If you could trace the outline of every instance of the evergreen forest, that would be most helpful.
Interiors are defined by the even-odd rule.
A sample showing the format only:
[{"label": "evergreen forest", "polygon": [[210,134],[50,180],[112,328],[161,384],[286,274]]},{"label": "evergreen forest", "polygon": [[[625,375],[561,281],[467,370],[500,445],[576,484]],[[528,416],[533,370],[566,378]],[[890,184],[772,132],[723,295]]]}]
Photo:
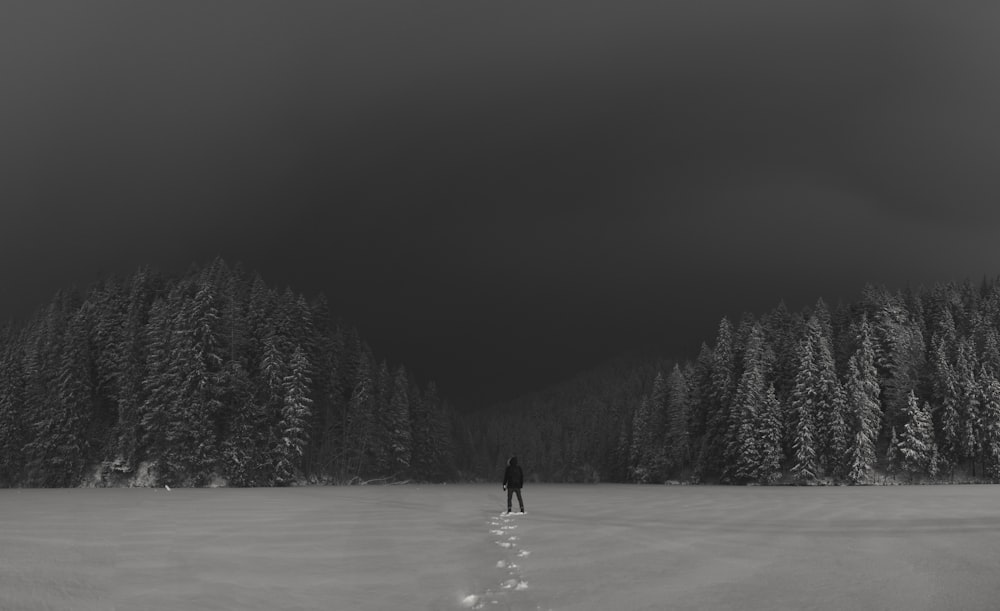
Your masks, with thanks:
[{"label": "evergreen forest", "polygon": [[392,367],[376,357],[354,328],[334,318],[323,296],[310,301],[288,289],[278,292],[258,277],[218,259],[175,279],[142,268],[128,278],[108,277],[86,292],[63,290],[23,325],[9,324],[0,334],[0,485],[34,487],[129,484],[199,486],[221,481],[232,486],[278,486],[304,482],[437,481],[457,478],[452,447],[450,409],[431,382],[421,386],[402,365]]},{"label": "evergreen forest", "polygon": [[1000,281],[954,283],[895,292],[869,284],[856,302],[831,308],[823,301],[795,313],[780,303],[764,315],[745,314],[735,323],[723,317],[713,340],[686,361],[623,356],[559,384],[476,411],[451,406],[433,382],[417,380],[404,366],[378,358],[354,327],[338,318],[323,295],[312,298],[268,286],[260,276],[218,259],[173,278],[143,267],[127,278],[106,277],[85,291],[63,290],[27,320],[0,329],[0,487],[53,487],[87,485],[264,486],[498,480],[508,455],[517,453],[530,481],[666,483],[795,484],[1000,480]]},{"label": "evergreen forest", "polygon": [[762,316],[745,314],[735,323],[723,317],[713,343],[704,343],[697,357],[679,363],[619,362],[595,370],[563,384],[471,415],[465,425],[477,454],[473,462],[486,474],[504,452],[516,452],[528,471],[543,481],[671,482],[753,484],[794,483],[798,484],[1000,480],[1000,282],[984,280],[892,292],[881,286],[866,286],[857,302],[831,308],[821,299],[812,307],[793,313],[782,303]]}]

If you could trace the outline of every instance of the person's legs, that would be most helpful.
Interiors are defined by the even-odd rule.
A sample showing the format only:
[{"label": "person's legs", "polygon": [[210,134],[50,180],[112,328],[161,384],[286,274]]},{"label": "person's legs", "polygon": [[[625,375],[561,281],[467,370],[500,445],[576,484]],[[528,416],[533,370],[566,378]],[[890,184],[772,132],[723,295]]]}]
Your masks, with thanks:
[{"label": "person's legs", "polygon": [[510,513],[511,509],[512,496],[514,492],[514,489],[508,485],[507,492],[507,512]]},{"label": "person's legs", "polygon": [[[521,512],[524,513],[524,505],[520,488],[515,489]],[[510,507],[510,499],[508,499],[508,512]]]}]

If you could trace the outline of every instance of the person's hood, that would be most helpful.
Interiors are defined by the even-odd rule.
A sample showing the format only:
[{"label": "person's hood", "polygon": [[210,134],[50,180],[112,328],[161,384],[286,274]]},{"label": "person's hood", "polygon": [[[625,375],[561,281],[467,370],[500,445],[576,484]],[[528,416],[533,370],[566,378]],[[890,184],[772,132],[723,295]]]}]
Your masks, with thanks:
[{"label": "person's hood", "polygon": [[517,460],[516,456],[512,456],[508,461],[508,466],[517,466]]}]

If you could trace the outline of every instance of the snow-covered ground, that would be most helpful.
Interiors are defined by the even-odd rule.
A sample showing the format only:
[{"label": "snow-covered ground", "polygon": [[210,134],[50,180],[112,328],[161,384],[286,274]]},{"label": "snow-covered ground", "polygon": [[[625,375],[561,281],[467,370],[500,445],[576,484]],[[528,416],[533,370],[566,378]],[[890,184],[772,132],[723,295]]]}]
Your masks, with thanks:
[{"label": "snow-covered ground", "polygon": [[625,611],[639,609],[996,609],[1000,596],[1000,486],[955,486],[798,488],[593,485],[529,485],[524,491],[527,515],[501,516],[507,497],[498,485],[472,485],[267,489],[154,489],[0,490],[0,610],[301,610],[556,609]]}]

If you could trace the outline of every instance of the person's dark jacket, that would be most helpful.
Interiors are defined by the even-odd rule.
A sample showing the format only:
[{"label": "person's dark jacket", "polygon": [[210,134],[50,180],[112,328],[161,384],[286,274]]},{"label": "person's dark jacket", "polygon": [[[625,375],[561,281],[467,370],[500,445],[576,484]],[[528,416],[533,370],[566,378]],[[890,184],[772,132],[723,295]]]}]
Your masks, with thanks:
[{"label": "person's dark jacket", "polygon": [[523,472],[520,466],[518,466],[516,457],[511,457],[506,468],[503,482],[503,486],[518,489],[523,487]]}]

